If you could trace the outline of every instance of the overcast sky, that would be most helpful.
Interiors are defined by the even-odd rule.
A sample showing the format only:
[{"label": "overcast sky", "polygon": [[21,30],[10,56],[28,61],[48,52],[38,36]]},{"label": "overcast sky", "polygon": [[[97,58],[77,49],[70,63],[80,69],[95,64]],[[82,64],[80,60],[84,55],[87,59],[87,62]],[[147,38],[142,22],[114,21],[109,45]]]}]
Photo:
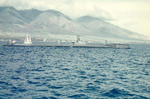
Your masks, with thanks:
[{"label": "overcast sky", "polygon": [[53,9],[56,10],[60,11],[65,14],[72,18],[77,18],[84,15],[90,15],[99,18],[103,19],[113,24],[118,25],[122,27],[141,34],[144,34],[150,37],[150,0],[0,0],[0,6],[12,6],[16,8],[17,9],[26,9],[35,8],[41,10]]}]

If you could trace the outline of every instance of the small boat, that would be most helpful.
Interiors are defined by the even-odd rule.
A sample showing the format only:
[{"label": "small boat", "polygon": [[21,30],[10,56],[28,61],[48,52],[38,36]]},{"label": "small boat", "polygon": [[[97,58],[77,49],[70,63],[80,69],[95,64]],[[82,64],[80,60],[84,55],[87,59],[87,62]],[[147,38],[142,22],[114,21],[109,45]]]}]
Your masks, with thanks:
[{"label": "small boat", "polygon": [[29,34],[30,33],[27,33],[25,39],[24,40],[24,44],[27,45],[31,45],[32,44],[31,37]]}]

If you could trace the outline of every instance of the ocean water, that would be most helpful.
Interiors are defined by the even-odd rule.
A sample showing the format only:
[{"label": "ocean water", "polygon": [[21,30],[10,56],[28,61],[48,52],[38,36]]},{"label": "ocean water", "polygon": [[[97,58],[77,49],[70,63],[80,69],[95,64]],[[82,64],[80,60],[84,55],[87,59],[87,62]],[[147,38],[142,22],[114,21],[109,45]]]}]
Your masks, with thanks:
[{"label": "ocean water", "polygon": [[121,99],[125,98],[136,99],[150,99],[150,45],[133,45],[131,49],[115,49],[93,48],[64,48],[42,47],[6,47],[0,46],[0,99],[102,99],[100,98],[107,99]]}]

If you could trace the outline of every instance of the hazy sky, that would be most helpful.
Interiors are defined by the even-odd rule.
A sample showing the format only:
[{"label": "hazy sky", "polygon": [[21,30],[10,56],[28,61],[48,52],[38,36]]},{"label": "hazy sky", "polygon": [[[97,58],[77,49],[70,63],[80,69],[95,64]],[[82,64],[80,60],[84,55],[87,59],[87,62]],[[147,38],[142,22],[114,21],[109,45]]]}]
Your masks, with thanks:
[{"label": "hazy sky", "polygon": [[109,22],[122,27],[139,33],[144,34],[150,37],[150,0],[0,0],[0,6],[13,6],[17,9],[27,9],[34,8],[38,9],[43,10],[51,9],[58,10],[72,18],[77,18],[84,15],[89,15],[103,19]]}]

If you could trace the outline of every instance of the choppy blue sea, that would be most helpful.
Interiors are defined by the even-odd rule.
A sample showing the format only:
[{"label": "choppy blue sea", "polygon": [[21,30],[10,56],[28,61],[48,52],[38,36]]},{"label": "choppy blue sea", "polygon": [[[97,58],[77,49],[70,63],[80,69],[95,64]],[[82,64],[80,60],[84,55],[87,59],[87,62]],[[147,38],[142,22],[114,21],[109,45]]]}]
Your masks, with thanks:
[{"label": "choppy blue sea", "polygon": [[116,98],[144,99],[150,99],[150,45],[132,45],[130,49],[115,49],[93,48],[64,48],[42,47],[6,47],[0,46],[0,99],[69,99],[102,99],[100,98],[109,99]]}]

